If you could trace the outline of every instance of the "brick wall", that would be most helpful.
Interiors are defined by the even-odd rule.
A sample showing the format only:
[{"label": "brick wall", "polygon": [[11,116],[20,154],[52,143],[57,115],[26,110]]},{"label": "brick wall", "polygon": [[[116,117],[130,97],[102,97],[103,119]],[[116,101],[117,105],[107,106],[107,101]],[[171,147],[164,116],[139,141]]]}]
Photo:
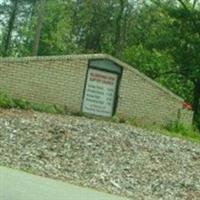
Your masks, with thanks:
[{"label": "brick wall", "polygon": [[7,59],[1,60],[0,65],[0,90],[4,91],[13,97],[18,98],[22,98],[28,100],[32,102],[41,103],[57,104],[62,106],[66,106],[70,111],[75,112],[80,110],[82,98],[86,72],[87,68],[87,60],[83,58],[77,59],[72,59],[68,58],[64,59],[62,58],[31,58],[12,60]]},{"label": "brick wall", "polygon": [[[61,106],[65,106],[70,112],[80,112],[88,64],[88,60],[93,58],[108,59],[118,64],[123,67],[123,74],[120,83],[118,104],[116,113],[127,118],[134,118],[142,123],[152,123],[163,124],[177,119],[178,115],[178,110],[181,110],[182,106],[183,100],[139,72],[135,69],[128,65],[110,56],[101,54],[94,55],[82,55],[50,57],[22,58],[2,58],[0,61],[0,91],[5,92],[14,98],[25,99],[32,102],[54,104]],[[192,112],[188,111],[184,111],[180,119],[186,122],[191,123]]]}]

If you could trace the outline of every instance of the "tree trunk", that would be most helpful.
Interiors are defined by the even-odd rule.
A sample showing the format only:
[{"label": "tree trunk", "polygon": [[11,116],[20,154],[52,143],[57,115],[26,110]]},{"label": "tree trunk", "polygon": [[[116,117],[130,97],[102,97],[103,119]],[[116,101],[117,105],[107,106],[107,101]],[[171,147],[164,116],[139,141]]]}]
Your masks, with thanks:
[{"label": "tree trunk", "polygon": [[46,0],[40,0],[38,8],[38,15],[36,29],[34,40],[32,52],[32,56],[37,56],[38,54],[39,45],[40,41],[42,26],[43,23],[44,13],[45,8]]},{"label": "tree trunk", "polygon": [[85,49],[91,53],[100,53],[101,51],[101,29],[99,27],[98,20],[102,20],[98,18],[97,10],[101,8],[98,8],[98,5],[95,1],[92,5],[92,14],[93,16],[90,22],[89,27],[90,25],[89,32],[86,37]]},{"label": "tree trunk", "polygon": [[124,0],[120,0],[120,10],[116,20],[116,27],[115,34],[114,47],[114,51],[113,53],[116,57],[119,53],[120,51],[121,53],[121,48],[120,50],[121,44],[121,30],[122,26],[121,24],[123,16],[124,8]]},{"label": "tree trunk", "polygon": [[3,43],[2,41],[3,45],[2,44],[3,48],[3,53],[2,51],[3,56],[8,56],[9,54],[8,52],[11,40],[13,28],[14,28],[14,25],[17,13],[18,4],[18,0],[13,0],[12,2],[13,6],[12,4],[12,9],[9,20],[7,30],[3,38]]},{"label": "tree trunk", "polygon": [[[100,33],[96,32],[98,33],[94,33],[87,36],[86,41],[85,49],[91,53],[100,53],[101,51],[101,33]],[[92,30],[92,27],[91,28]]]},{"label": "tree trunk", "polygon": [[193,100],[193,109],[194,113],[193,118],[193,123],[195,124],[197,122],[198,118],[199,111],[200,97],[200,79],[198,79],[194,84]]}]

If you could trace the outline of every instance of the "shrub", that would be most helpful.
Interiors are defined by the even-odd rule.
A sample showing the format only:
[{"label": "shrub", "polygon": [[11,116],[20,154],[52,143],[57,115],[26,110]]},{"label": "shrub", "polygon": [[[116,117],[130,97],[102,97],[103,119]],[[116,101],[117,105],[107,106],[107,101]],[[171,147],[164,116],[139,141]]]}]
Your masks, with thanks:
[{"label": "shrub", "polygon": [[39,111],[39,112],[54,113],[60,113],[56,108],[54,105],[41,104],[35,103],[31,103],[31,106],[30,106],[32,110]]},{"label": "shrub", "polygon": [[15,104],[13,100],[6,94],[2,92],[0,92],[0,107],[7,108],[11,108],[15,107]]},{"label": "shrub", "polygon": [[6,93],[0,92],[0,107],[5,108],[18,108],[27,110],[30,109],[37,111],[51,113],[63,113],[63,111],[56,106],[55,105],[51,105],[36,103],[32,103],[26,100],[22,99],[13,99],[9,97]]},{"label": "shrub", "polygon": [[31,103],[23,99],[13,99],[13,101],[15,105],[14,107],[22,109],[25,109],[26,110],[31,108]]},{"label": "shrub", "polygon": [[174,122],[171,122],[165,126],[166,129],[171,132],[186,134],[190,131],[191,131],[191,128],[187,126],[186,126],[183,124],[177,121],[172,121]]},{"label": "shrub", "polygon": [[173,135],[175,135],[189,138],[200,140],[200,135],[198,130],[194,127],[187,125],[184,124],[177,121],[176,121],[169,123],[166,127],[165,125],[165,129],[171,133]]}]

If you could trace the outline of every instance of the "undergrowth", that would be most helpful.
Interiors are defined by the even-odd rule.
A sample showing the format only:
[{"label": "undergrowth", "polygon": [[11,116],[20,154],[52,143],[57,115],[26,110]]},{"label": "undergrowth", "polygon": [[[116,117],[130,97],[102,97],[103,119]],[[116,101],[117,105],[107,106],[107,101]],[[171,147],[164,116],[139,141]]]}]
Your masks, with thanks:
[{"label": "undergrowth", "polygon": [[189,125],[184,124],[178,121],[171,122],[164,126],[152,125],[148,125],[148,126],[141,123],[134,119],[130,119],[126,122],[129,124],[133,126],[145,129],[152,132],[157,133],[164,135],[166,135],[172,137],[176,137],[200,143],[200,132],[195,126]]},{"label": "undergrowth", "polygon": [[178,137],[183,138],[184,138],[199,142],[200,144],[200,133],[199,131],[195,126],[189,125],[184,124],[178,121],[175,121],[170,123],[164,127],[163,132],[169,135]]},{"label": "undergrowth", "polygon": [[7,95],[6,93],[0,92],[0,107],[5,108],[15,108],[27,110],[33,110],[43,112],[55,114],[63,114],[64,112],[64,110],[60,109],[55,105],[51,105],[38,103],[33,103],[23,99],[14,99]]}]

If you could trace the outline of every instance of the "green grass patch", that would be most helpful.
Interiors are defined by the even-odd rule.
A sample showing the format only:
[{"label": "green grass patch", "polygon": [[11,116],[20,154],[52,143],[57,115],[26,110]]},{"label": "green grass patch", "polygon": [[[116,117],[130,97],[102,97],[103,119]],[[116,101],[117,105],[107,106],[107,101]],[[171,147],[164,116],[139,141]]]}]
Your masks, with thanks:
[{"label": "green grass patch", "polygon": [[200,143],[200,134],[199,130],[195,127],[191,125],[187,125],[179,122],[178,121],[172,122],[166,125],[167,126],[149,125],[145,125],[135,119],[130,119],[125,122],[133,126],[144,129],[148,131],[151,131],[158,134],[165,135],[172,137],[180,138],[194,142],[196,142]]},{"label": "green grass patch", "polygon": [[0,93],[0,107],[5,108],[11,108],[15,107],[15,103],[8,95],[4,93]]},{"label": "green grass patch", "polygon": [[198,129],[196,127],[184,124],[177,121],[173,122],[172,122],[166,126],[164,128],[162,132],[166,133],[168,135],[174,136],[176,137],[183,138],[198,142],[200,143],[200,133]]},{"label": "green grass patch", "polygon": [[64,109],[62,109],[55,105],[51,105],[47,104],[36,103],[30,102],[24,99],[14,99],[8,96],[6,93],[0,92],[0,107],[5,108],[14,108],[28,110],[34,110],[36,111],[49,113],[56,114],[63,114],[65,113]]}]

